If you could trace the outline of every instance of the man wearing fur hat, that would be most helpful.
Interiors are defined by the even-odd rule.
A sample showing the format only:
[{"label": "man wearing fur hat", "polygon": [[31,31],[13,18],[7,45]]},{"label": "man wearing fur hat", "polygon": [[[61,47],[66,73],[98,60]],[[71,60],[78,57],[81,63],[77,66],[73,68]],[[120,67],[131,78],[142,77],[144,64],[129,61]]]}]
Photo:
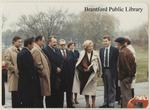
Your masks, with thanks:
[{"label": "man wearing fur hat", "polygon": [[[126,47],[130,50],[135,58],[136,61],[136,52],[134,48],[131,43],[131,38],[129,36],[125,36],[125,41],[126,39],[125,43]],[[134,97],[134,89],[136,80],[134,76],[134,79],[133,79],[131,87],[132,89],[131,88],[132,93],[132,97]]]},{"label": "man wearing fur hat", "polygon": [[128,101],[132,98],[131,87],[132,82],[134,77],[135,77],[136,69],[136,64],[135,59],[132,53],[125,45],[125,38],[121,37],[120,37],[115,40],[115,41],[117,45],[117,46],[119,49],[118,67],[118,77],[120,81],[121,96],[122,100],[122,106],[123,108],[127,108]]}]

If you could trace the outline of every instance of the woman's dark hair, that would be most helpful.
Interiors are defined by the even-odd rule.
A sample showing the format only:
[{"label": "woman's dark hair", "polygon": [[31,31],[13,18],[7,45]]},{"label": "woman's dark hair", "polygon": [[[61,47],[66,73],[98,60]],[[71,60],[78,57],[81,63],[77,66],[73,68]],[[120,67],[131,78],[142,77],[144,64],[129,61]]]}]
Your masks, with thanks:
[{"label": "woman's dark hair", "polygon": [[75,46],[75,43],[73,42],[69,42],[67,46],[69,49],[71,45],[74,44]]},{"label": "woman's dark hair", "polygon": [[28,38],[24,40],[24,47],[26,47],[34,42],[34,38],[32,37],[30,38]]}]

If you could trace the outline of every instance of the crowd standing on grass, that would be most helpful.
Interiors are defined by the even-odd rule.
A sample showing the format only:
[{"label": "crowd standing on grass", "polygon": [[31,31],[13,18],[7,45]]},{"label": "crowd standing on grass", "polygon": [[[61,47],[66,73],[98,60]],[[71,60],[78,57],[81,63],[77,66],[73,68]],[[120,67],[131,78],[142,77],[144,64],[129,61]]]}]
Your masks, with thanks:
[{"label": "crowd standing on grass", "polygon": [[[123,37],[119,37],[115,39],[116,46],[115,47],[111,45],[113,41],[112,40],[110,35],[104,35],[102,39],[103,47],[99,49],[99,52],[94,50],[94,42],[91,40],[85,40],[83,44],[83,48],[80,52],[76,49],[76,45],[74,41],[67,42],[63,39],[58,39],[54,36],[50,36],[46,42],[43,36],[39,35],[34,38],[29,36],[22,44],[22,38],[19,36],[15,36],[12,41],[12,45],[7,49],[3,55],[3,77],[2,90],[4,90],[4,83],[7,78],[8,80],[8,89],[10,93],[11,91],[12,108],[64,108],[64,93],[66,93],[66,98],[67,108],[74,108],[76,104],[80,103],[77,98],[79,94],[84,96],[86,104],[85,107],[88,108],[95,108],[96,96],[96,92],[97,82],[101,76],[104,86],[104,96],[103,105],[98,106],[101,108],[115,108],[115,102],[118,101],[122,108],[127,108],[128,101],[134,96],[134,87],[136,68],[136,63],[135,59],[136,55],[135,51],[131,44],[131,40],[128,36]],[[2,104],[5,105],[5,91],[2,91],[3,96],[2,99]],[[5,74],[7,69],[8,76],[4,75]],[[90,103],[90,99],[92,100]]]}]

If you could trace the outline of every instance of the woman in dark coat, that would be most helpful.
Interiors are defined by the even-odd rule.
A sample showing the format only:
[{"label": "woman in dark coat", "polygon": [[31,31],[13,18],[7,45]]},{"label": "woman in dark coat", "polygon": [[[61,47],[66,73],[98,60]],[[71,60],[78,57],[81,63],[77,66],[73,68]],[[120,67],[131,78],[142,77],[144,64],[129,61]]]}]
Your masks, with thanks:
[{"label": "woman in dark coat", "polygon": [[[70,69],[70,73],[72,74],[71,81],[71,89],[73,85],[73,80],[75,72],[75,66],[79,57],[79,53],[78,50],[75,50],[75,43],[74,42],[70,42],[69,44],[68,42],[68,49],[70,53],[69,61]],[[76,104],[80,104],[79,103],[77,100],[77,93],[74,93],[74,101],[73,98],[73,93],[72,96],[72,102]]]}]

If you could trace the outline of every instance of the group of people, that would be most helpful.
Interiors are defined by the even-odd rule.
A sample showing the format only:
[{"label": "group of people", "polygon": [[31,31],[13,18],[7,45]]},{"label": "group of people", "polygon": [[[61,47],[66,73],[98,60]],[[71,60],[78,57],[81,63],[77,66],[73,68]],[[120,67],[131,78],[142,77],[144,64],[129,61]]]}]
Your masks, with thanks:
[{"label": "group of people", "polygon": [[133,86],[135,82],[136,66],[135,55],[135,51],[131,44],[131,41],[129,37],[127,36],[123,37],[119,37],[115,39],[116,47],[111,46],[111,41],[110,36],[104,36],[103,39],[104,48],[100,49],[100,58],[102,65],[102,77],[104,85],[104,102],[102,106],[101,107],[103,108],[114,107],[115,103],[115,100],[119,102],[121,105],[121,107],[126,108],[130,99],[134,97],[134,88],[131,86]]},{"label": "group of people", "polygon": [[[85,96],[86,106],[88,108],[95,108],[96,90],[98,78],[101,76],[103,80],[104,86],[104,102],[101,108],[113,108],[115,105],[116,97],[120,97],[118,101],[122,100],[121,101],[122,107],[127,107],[127,103],[133,96],[131,88],[132,81],[135,77],[136,70],[135,53],[133,53],[133,49],[129,48],[130,40],[124,37],[120,37],[115,40],[117,46],[115,47],[111,45],[111,38],[108,34],[103,37],[103,43],[104,47],[99,50],[99,52],[94,50],[94,43],[90,40],[84,41],[83,46],[83,50],[79,52],[75,48],[75,42],[69,42],[68,45],[64,39],[60,39],[58,44],[57,39],[53,36],[49,37],[48,41],[45,44],[45,38],[40,35],[34,38],[33,37],[25,39],[23,48],[21,50],[22,41],[21,37],[15,36],[12,41],[12,46],[6,50],[3,56],[5,62],[6,62],[8,73],[8,89],[11,93],[12,105],[13,108],[43,108],[45,103],[46,108],[62,108],[64,105],[64,92],[66,92],[66,98],[67,108],[74,108],[74,104],[78,104],[77,94],[83,95]],[[90,97],[92,100],[92,105],[90,102]],[[117,96],[120,91],[121,95]]]}]

